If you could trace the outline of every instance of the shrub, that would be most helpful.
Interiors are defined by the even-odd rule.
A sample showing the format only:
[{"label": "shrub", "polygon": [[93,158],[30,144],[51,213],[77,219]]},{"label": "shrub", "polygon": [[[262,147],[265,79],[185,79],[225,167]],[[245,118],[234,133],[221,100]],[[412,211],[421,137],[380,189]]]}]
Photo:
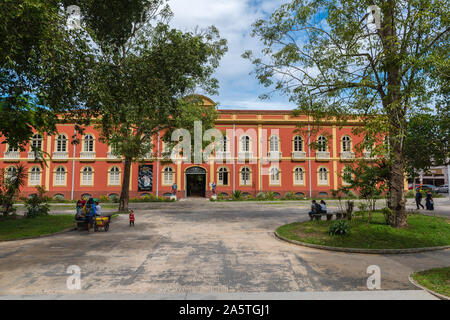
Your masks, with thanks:
[{"label": "shrub", "polygon": [[108,196],[103,195],[99,197],[99,201],[102,202],[109,202],[110,200]]},{"label": "shrub", "polygon": [[350,231],[350,226],[346,221],[342,220],[338,220],[330,225],[328,231],[330,235],[345,235],[349,233]]},{"label": "shrub", "polygon": [[239,190],[237,190],[233,192],[232,195],[232,200],[241,200],[243,196],[241,191]]},{"label": "shrub", "polygon": [[409,190],[406,194],[406,198],[415,198],[415,192],[413,190]]},{"label": "shrub", "polygon": [[299,198],[293,193],[295,192],[287,192],[284,197],[285,200],[295,200]]},{"label": "shrub", "polygon": [[384,214],[385,223],[392,226],[395,221],[395,215],[393,211],[390,208],[386,207],[382,209],[383,216]]},{"label": "shrub", "polygon": [[45,196],[45,192],[46,192],[42,187],[38,186],[39,187],[36,187],[38,193],[32,195],[28,198],[23,198],[25,206],[27,210],[26,215],[27,217],[31,217],[44,216],[49,214],[50,208],[48,204],[49,198]]},{"label": "shrub", "polygon": [[264,192],[260,192],[256,195],[256,199],[261,201],[265,200],[265,194]]},{"label": "shrub", "polygon": [[277,198],[275,192],[268,191],[270,192],[266,192],[265,195],[265,199],[268,200],[276,200]]}]

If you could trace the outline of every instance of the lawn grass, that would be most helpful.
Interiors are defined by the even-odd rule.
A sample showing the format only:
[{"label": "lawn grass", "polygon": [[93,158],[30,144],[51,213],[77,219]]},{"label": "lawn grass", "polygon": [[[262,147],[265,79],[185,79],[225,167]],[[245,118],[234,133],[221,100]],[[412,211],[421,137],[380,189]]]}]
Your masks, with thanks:
[{"label": "lawn grass", "polygon": [[450,267],[445,267],[443,268],[437,268],[415,273],[410,276],[419,284],[437,293],[450,297]]},{"label": "lawn grass", "polygon": [[279,235],[289,239],[314,244],[337,247],[373,249],[399,249],[429,247],[450,245],[450,224],[448,219],[416,214],[408,215],[408,227],[404,228],[393,228],[385,223],[383,215],[379,212],[375,212],[372,217],[371,223],[367,225],[367,217],[363,218],[359,217],[350,222],[350,233],[342,236],[333,236],[328,234],[328,226],[336,221],[317,221],[297,222],[281,226],[276,230]]},{"label": "lawn grass", "polygon": [[52,234],[75,226],[74,219],[74,215],[47,215],[49,216],[44,216],[32,218],[18,218],[14,220],[12,217],[5,218],[1,217],[0,220],[0,240],[11,240],[30,237],[34,237],[43,235]]}]

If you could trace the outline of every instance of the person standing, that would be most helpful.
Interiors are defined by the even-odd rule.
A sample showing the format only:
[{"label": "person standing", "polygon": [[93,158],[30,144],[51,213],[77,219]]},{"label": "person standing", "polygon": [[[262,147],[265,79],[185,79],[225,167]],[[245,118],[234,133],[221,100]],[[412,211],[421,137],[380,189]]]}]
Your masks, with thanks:
[{"label": "person standing", "polygon": [[96,212],[95,210],[95,206],[94,199],[90,197],[86,204],[86,220],[88,232],[89,235],[90,231],[90,228],[91,226],[94,222]]},{"label": "person standing", "polygon": [[214,195],[216,195],[216,185],[214,181],[211,183],[212,193]]},{"label": "person standing", "polygon": [[418,188],[416,191],[415,199],[417,208],[418,211],[420,209],[419,206],[423,208],[421,209],[424,209],[424,207],[421,203],[422,197],[423,197],[421,192]]},{"label": "person standing", "polygon": [[175,182],[172,186],[172,195],[175,196],[176,196],[177,186],[177,185]]},{"label": "person standing", "polygon": [[426,195],[426,209],[432,211],[434,210],[434,202],[433,200],[431,191],[428,191]]},{"label": "person standing", "polygon": [[102,210],[101,206],[97,200],[95,203],[95,212],[97,216],[101,216],[101,208]]}]

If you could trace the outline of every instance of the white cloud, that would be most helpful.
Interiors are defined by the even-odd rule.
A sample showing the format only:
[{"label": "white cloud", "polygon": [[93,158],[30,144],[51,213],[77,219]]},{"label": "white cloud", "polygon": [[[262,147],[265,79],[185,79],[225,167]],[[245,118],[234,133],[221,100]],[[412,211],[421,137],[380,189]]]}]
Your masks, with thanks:
[{"label": "white cloud", "polygon": [[259,18],[265,17],[283,3],[279,0],[170,0],[169,4],[174,14],[172,25],[178,29],[192,31],[195,27],[204,28],[214,24],[219,30],[222,37],[228,40],[229,51],[223,58],[216,74],[220,82],[220,93],[218,97],[212,97],[224,106],[237,108],[278,109],[282,108],[289,109],[294,108],[286,97],[275,96],[270,102],[257,100],[261,93],[266,93],[271,89],[265,88],[258,83],[254,76],[248,74],[255,68],[248,60],[244,60],[241,56],[244,51],[249,50],[259,52],[261,45],[258,40],[251,37],[251,25]]}]

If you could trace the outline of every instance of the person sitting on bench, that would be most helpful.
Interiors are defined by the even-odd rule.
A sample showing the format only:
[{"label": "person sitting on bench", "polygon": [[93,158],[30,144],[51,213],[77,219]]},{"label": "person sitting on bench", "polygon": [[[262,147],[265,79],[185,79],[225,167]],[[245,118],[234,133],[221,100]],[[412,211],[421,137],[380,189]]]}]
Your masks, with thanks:
[{"label": "person sitting on bench", "polygon": [[327,214],[327,209],[326,204],[324,200],[321,200],[320,203],[321,210],[320,211],[321,214]]},{"label": "person sitting on bench", "polygon": [[308,213],[311,220],[312,220],[313,216],[321,213],[321,206],[314,200],[312,200],[311,211]]}]

